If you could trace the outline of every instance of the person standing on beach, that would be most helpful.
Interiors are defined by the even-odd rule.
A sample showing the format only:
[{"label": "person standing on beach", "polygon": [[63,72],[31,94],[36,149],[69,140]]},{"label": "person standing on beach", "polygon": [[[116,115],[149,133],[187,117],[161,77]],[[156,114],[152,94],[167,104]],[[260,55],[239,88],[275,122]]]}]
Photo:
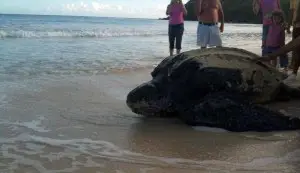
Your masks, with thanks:
[{"label": "person standing on beach", "polygon": [[[287,27],[286,26],[284,15],[282,11],[273,11],[272,16],[272,23],[269,27],[268,36],[267,34],[266,43],[266,53],[271,53],[277,50],[281,47],[285,45],[285,31]],[[288,60],[287,54],[283,54],[285,55],[280,56],[280,66],[285,69],[284,70],[287,74]],[[275,67],[277,66],[277,59],[273,60],[272,59],[270,63]]]},{"label": "person standing on beach", "polygon": [[169,14],[169,26],[168,30],[169,42],[169,48],[170,56],[172,56],[174,51],[174,46],[176,40],[176,53],[179,54],[181,50],[182,39],[184,30],[184,18],[183,16],[187,14],[187,11],[183,3],[182,4],[182,0],[171,0],[171,1],[167,8],[166,13],[168,16]]},{"label": "person standing on beach", "polygon": [[[222,47],[222,42],[220,34],[224,29],[224,15],[222,5],[220,1],[221,0],[197,0],[196,3],[196,15],[198,19],[197,38],[197,45],[201,47],[202,48],[206,48],[209,46],[214,47],[214,46],[218,47]],[[221,23],[219,28],[218,25],[219,21]]]},{"label": "person standing on beach", "polygon": [[267,60],[267,61],[271,60],[276,59],[276,57],[283,55],[291,51],[293,52],[293,58],[292,56],[293,61],[292,64],[293,68],[293,72],[292,74],[288,76],[289,77],[282,82],[287,83],[288,83],[292,82],[296,80],[297,73],[300,65],[300,51],[299,53],[300,47],[300,0],[296,0],[296,4],[295,2],[293,7],[291,3],[292,8],[294,9],[292,18],[293,32],[293,37],[292,41],[287,44],[276,51],[269,54],[263,55],[262,58],[256,59],[264,61]]},{"label": "person standing on beach", "polygon": [[[292,39],[294,39],[300,36],[300,10],[298,9],[300,4],[300,0],[290,0],[290,12],[288,26],[288,31],[290,27],[293,26],[292,37]],[[291,82],[295,80],[296,80],[296,78],[300,64],[300,48],[293,50],[292,55],[292,60],[291,64],[292,70],[293,70],[291,75],[284,81],[287,82]]]},{"label": "person standing on beach", "polygon": [[254,14],[258,15],[260,11],[262,15],[262,21],[263,25],[262,32],[262,46],[261,44],[262,51],[262,55],[264,55],[267,53],[266,46],[266,41],[269,29],[269,27],[272,23],[272,18],[271,20],[272,12],[276,10],[281,10],[280,0],[253,0],[253,8]]}]

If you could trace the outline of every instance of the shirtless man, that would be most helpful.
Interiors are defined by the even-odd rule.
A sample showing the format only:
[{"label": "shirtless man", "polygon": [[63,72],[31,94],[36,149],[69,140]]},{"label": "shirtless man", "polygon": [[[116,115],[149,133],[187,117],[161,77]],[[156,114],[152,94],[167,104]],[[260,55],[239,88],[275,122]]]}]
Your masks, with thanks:
[{"label": "shirtless man", "polygon": [[[218,47],[222,47],[222,42],[220,34],[220,32],[223,32],[224,28],[224,15],[222,7],[220,0],[197,0],[196,3],[196,15],[198,19],[197,38],[197,45],[201,47],[202,48],[206,48],[209,46],[214,47],[214,46]],[[218,27],[218,21],[222,24]]]}]

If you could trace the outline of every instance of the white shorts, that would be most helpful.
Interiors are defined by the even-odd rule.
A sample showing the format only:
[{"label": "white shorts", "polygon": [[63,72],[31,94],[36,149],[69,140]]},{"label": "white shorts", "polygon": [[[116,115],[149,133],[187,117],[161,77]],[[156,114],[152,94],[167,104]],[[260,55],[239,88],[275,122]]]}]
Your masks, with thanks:
[{"label": "white shorts", "polygon": [[197,34],[197,45],[202,47],[206,47],[208,46],[212,47],[217,46],[222,46],[222,42],[220,34],[220,31],[218,25],[206,25],[198,23]]}]

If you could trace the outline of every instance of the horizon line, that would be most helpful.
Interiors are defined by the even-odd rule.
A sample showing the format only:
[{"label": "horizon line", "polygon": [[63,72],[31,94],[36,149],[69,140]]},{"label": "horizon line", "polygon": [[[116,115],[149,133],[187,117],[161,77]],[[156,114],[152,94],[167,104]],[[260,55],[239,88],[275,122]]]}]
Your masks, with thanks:
[{"label": "horizon line", "polygon": [[87,15],[77,15],[61,14],[42,14],[26,13],[1,13],[0,11],[0,15],[21,15],[38,16],[58,16],[75,17],[84,17],[101,18],[116,18],[133,19],[143,19],[154,20],[158,20],[161,18],[147,18],[131,17],[125,17],[109,16],[103,16]]},{"label": "horizon line", "polygon": [[[26,13],[1,13],[0,11],[0,15],[20,15],[37,16],[50,16],[71,17],[82,17],[99,18],[111,18],[128,19],[136,19],[153,20],[164,20],[165,17],[153,18],[131,17],[125,17],[109,16],[102,16],[86,15],[78,15],[62,14],[42,14]],[[228,25],[228,23],[233,24],[251,24],[259,24],[257,23],[238,23],[226,22]],[[185,20],[185,22],[193,22],[193,20]]]}]

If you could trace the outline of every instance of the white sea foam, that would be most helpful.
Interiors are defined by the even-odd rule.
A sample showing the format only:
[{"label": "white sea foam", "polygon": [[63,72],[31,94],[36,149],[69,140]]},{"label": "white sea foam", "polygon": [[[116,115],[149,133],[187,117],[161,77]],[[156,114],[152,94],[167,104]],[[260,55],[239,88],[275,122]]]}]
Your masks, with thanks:
[{"label": "white sea foam", "polygon": [[[268,171],[272,172],[283,171],[278,168],[268,167],[268,165],[280,164],[284,164],[288,162],[296,162],[300,161],[300,150],[293,151],[279,158],[273,157],[267,157],[254,159],[247,163],[240,163],[215,160],[206,160],[200,161],[177,158],[172,158],[149,156],[125,150],[107,141],[97,141],[89,139],[55,139],[25,134],[10,139],[0,138],[1,150],[0,156],[1,154],[4,159],[12,159],[13,161],[6,165],[12,169],[19,169],[19,165],[27,165],[32,167],[41,172],[59,172],[63,171],[67,172],[71,172],[83,167],[103,167],[106,165],[101,162],[99,164],[99,159],[105,161],[109,161],[127,163],[132,163],[146,165],[149,167],[159,167],[185,169],[199,169],[209,171],[221,172],[230,170],[233,172],[239,170],[254,170],[268,172]],[[50,162],[59,161],[65,159],[72,159],[72,165],[66,165],[66,169],[54,171],[55,170],[47,170],[43,164],[47,164],[26,156],[38,154],[40,158],[46,159]],[[80,161],[76,159],[84,160],[86,161]],[[145,172],[146,170],[140,170]]]},{"label": "white sea foam", "polygon": [[115,37],[119,37],[138,36],[146,36],[144,37],[151,36],[163,36],[163,35],[167,36],[167,32],[163,32],[157,31],[158,32],[153,32],[138,30],[130,29],[132,30],[126,30],[120,31],[111,29],[109,30],[104,29],[106,30],[94,31],[88,31],[90,30],[82,31],[72,31],[68,30],[54,31],[30,31],[22,30],[8,31],[0,30],[0,38],[44,38],[63,37],[84,38],[98,38]]},{"label": "white sea foam", "polygon": [[14,130],[18,130],[20,127],[32,130],[33,131],[43,133],[51,131],[49,130],[48,130],[44,127],[42,126],[42,122],[44,119],[44,117],[39,117],[38,119],[27,122],[23,121],[25,122],[12,122],[8,120],[3,120],[5,119],[0,120],[0,124],[2,125],[6,125],[11,127]]},{"label": "white sea foam", "polygon": [[[133,27],[129,28],[123,27],[125,28],[105,28],[97,30],[83,30],[85,29],[79,30],[63,29],[41,30],[24,30],[20,29],[8,30],[4,30],[0,28],[0,38],[69,38],[98,38],[119,37],[127,37],[140,36],[145,37],[162,36],[166,36],[169,34],[165,28],[161,28],[157,30],[152,28],[147,30],[147,28],[143,28],[137,29]],[[250,33],[242,30],[231,30],[230,33],[235,35],[238,37],[244,36],[251,37],[256,37],[261,33],[257,32]],[[184,35],[195,35],[194,30],[186,30]],[[229,33],[225,33],[224,32],[225,36]]]}]

